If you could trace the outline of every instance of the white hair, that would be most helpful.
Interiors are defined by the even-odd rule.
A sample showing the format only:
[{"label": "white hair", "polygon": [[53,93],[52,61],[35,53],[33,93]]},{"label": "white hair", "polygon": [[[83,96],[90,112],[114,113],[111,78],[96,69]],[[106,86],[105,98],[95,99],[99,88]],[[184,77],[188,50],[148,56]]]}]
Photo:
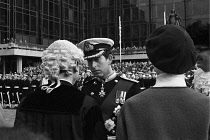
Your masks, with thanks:
[{"label": "white hair", "polygon": [[75,67],[83,63],[84,61],[84,54],[82,50],[72,43],[66,40],[58,40],[54,42],[43,52],[42,61],[42,65],[44,72],[50,76],[52,78],[56,78],[57,80],[60,70],[69,70],[73,67]]}]

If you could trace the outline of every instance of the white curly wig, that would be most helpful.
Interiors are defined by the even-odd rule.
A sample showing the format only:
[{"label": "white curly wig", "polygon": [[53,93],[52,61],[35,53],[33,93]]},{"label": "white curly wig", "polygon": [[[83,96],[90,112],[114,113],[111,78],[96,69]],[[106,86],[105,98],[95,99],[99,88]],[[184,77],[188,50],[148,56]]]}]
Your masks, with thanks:
[{"label": "white curly wig", "polygon": [[80,50],[77,46],[70,42],[66,40],[58,40],[54,42],[43,52],[42,61],[42,66],[44,73],[48,75],[49,77],[57,79],[60,71],[63,70],[70,70],[75,67],[83,63],[84,59],[83,60],[84,55],[81,49]]}]

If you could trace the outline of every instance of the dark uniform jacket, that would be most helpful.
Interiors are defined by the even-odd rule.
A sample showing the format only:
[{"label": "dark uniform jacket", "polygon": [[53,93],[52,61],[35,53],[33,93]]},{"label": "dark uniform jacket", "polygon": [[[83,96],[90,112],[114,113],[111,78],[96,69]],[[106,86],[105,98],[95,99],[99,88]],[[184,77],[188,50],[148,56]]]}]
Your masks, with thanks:
[{"label": "dark uniform jacket", "polygon": [[[82,94],[79,90],[74,87],[68,82],[62,80],[61,85],[53,90],[49,93],[46,93],[46,91],[41,89],[44,85],[37,89],[26,97],[23,101],[19,106],[17,110],[14,126],[18,127],[23,125],[28,127],[35,132],[46,133],[53,140],[83,140],[85,136],[88,140],[93,138],[94,134],[91,134],[92,130],[90,126],[98,123],[95,120],[99,121],[101,119],[96,116],[98,111],[97,107],[92,107],[91,102],[95,101],[91,98],[86,98],[84,94]],[[83,133],[82,128],[86,128],[86,133]],[[90,122],[85,122],[86,119]],[[93,116],[90,115],[95,115],[95,119]],[[81,113],[81,109],[84,111]],[[93,110],[90,113],[89,110]],[[81,115],[84,114],[84,116]],[[95,139],[98,140],[100,139]]]},{"label": "dark uniform jacket", "polygon": [[[82,89],[82,92],[90,96],[95,99],[100,106],[103,116],[104,123],[107,120],[112,119],[113,117],[117,117],[113,114],[114,109],[121,103],[117,103],[116,100],[116,95],[117,91],[126,91],[125,100],[136,94],[140,93],[141,92],[140,87],[138,82],[133,80],[123,78],[118,75],[115,78],[110,81],[103,83],[103,85],[104,91],[102,88],[102,81],[97,78],[93,78],[93,79],[85,83]],[[113,132],[110,131],[106,133],[109,135],[115,135],[115,129],[113,129]],[[104,92],[105,95],[104,96],[100,96],[102,92]],[[116,118],[114,121],[116,125]],[[122,102],[121,106],[123,104]]]}]

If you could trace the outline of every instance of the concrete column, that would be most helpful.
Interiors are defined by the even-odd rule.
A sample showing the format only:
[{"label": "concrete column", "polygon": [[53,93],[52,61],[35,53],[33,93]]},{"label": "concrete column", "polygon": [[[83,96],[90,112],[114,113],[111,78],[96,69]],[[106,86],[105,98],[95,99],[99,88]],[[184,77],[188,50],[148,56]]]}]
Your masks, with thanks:
[{"label": "concrete column", "polygon": [[17,56],[17,72],[20,72],[18,73],[22,72],[22,56]]}]

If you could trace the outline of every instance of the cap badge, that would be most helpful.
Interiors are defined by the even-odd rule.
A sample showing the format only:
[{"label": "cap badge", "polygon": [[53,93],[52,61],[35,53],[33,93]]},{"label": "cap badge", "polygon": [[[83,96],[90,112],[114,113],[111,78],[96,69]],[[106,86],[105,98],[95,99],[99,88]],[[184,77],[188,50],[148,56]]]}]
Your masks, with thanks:
[{"label": "cap badge", "polygon": [[86,41],[84,43],[84,50],[87,52],[93,50],[94,48],[93,44],[90,44],[90,42]]}]

